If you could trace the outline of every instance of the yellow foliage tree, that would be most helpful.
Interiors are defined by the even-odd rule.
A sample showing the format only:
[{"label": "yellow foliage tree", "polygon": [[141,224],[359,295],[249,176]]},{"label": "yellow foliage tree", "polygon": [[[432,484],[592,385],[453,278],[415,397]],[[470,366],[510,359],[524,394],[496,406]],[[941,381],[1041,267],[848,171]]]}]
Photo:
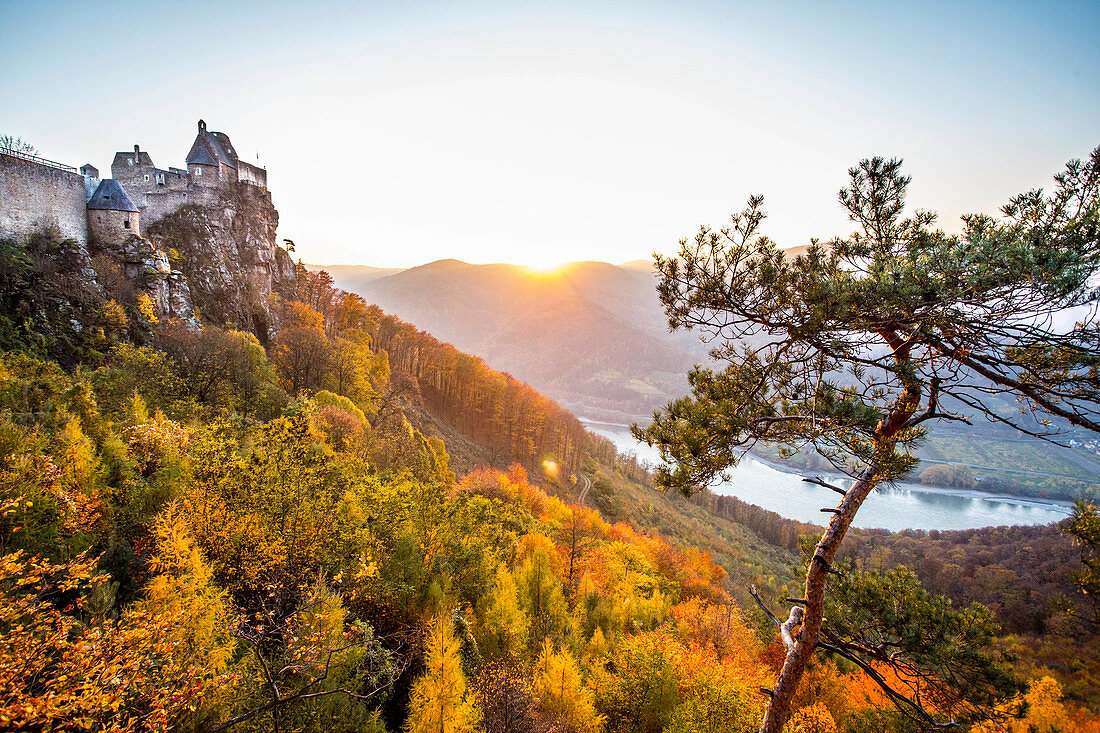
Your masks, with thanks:
[{"label": "yellow foliage tree", "polygon": [[100,308],[98,314],[101,322],[108,335],[116,335],[122,332],[128,327],[129,323],[125,311],[117,301],[112,299],[105,302]]},{"label": "yellow foliage tree", "polygon": [[173,619],[174,623],[168,631],[176,648],[185,653],[182,658],[195,663],[201,669],[220,675],[226,671],[236,645],[231,630],[233,619],[225,593],[214,584],[212,570],[205,560],[187,523],[184,510],[177,502],[169,505],[156,521],[157,554],[151,559],[150,566],[157,573],[147,588],[144,596],[126,612],[134,617],[147,616]]},{"label": "yellow foliage tree", "polygon": [[[755,659],[738,650],[729,651],[723,655],[718,646],[710,644],[696,644],[692,634],[666,628],[664,641],[671,659],[679,700],[663,733],[708,733],[713,730],[728,733],[755,733],[765,706],[758,690],[768,683],[767,676]],[[752,649],[751,631],[730,627],[734,638],[732,646],[746,640]],[[714,621],[714,608],[691,604],[703,616],[702,623],[707,626]]]},{"label": "yellow foliage tree", "polygon": [[142,293],[137,300],[137,307],[143,318],[150,324],[156,324],[158,321],[155,304],[153,300],[147,293]]},{"label": "yellow foliage tree", "polygon": [[1060,683],[1051,677],[1046,676],[1032,682],[1024,698],[1028,705],[1027,726],[1018,726],[1018,730],[1029,730],[1033,727],[1041,733],[1069,730],[1069,721],[1066,709],[1062,703],[1062,687]]},{"label": "yellow foliage tree", "polygon": [[244,459],[237,453],[244,448],[230,432],[221,428],[200,432],[195,439],[192,479],[184,495],[195,518],[194,526],[202,546],[208,553],[218,579],[232,594],[236,602],[252,611],[271,599],[273,590],[283,604],[295,604],[319,569],[334,567],[341,561],[360,555],[355,536],[345,537],[340,514],[347,492],[344,478],[333,458],[318,449],[308,414],[303,412],[272,420],[259,428]]},{"label": "yellow foliage tree", "polygon": [[485,631],[483,638],[483,649],[490,653],[524,649],[528,638],[529,619],[519,604],[515,578],[502,564],[497,570],[492,589],[488,597],[483,619]]},{"label": "yellow foliage tree", "polygon": [[723,678],[719,672],[710,673],[702,672],[688,682],[681,701],[672,712],[664,733],[711,733],[716,730],[725,733],[754,733],[758,728],[758,724],[763,711],[763,705],[753,698],[749,689]]},{"label": "yellow foliage tree", "polygon": [[552,555],[541,547],[536,547],[531,556],[527,558],[518,570],[516,576],[519,600],[531,624],[531,643],[533,647],[541,637],[552,632],[560,632],[569,620],[567,606],[562,590],[561,583],[553,569]]},{"label": "yellow foliage tree", "polygon": [[585,558],[585,566],[601,596],[608,600],[611,616],[618,628],[625,631],[632,631],[644,628],[651,628],[667,617],[675,590],[670,581],[662,576],[640,547],[641,542],[616,541],[600,547]]},{"label": "yellow foliage tree", "polygon": [[601,660],[609,654],[610,646],[601,627],[596,626],[588,643],[586,651],[588,657],[595,660]]},{"label": "yellow foliage tree", "polygon": [[467,691],[467,684],[461,668],[458,640],[454,636],[449,620],[440,617],[433,621],[427,641],[424,673],[414,684],[411,695],[410,714],[406,727],[407,733],[475,733],[480,714],[472,695]]},{"label": "yellow foliage tree", "polygon": [[547,714],[553,717],[559,729],[566,731],[598,731],[603,729],[605,721],[595,710],[594,693],[583,684],[578,663],[566,648],[557,653],[549,639],[544,639],[540,655],[535,665],[532,690],[539,701],[540,708]]},{"label": "yellow foliage tree", "polygon": [[1050,676],[1045,676],[1039,679],[1031,681],[1027,692],[1022,699],[1018,698],[996,711],[1003,715],[1018,715],[1021,708],[1025,711],[1023,716],[1008,720],[1007,728],[994,722],[982,722],[973,728],[974,733],[990,733],[1007,730],[1011,733],[1053,733],[1078,729],[1071,722],[1067,711],[1062,703],[1062,685]]},{"label": "yellow foliage tree", "polygon": [[301,302],[289,302],[283,316],[283,326],[273,342],[272,359],[278,373],[281,386],[290,394],[295,396],[304,390],[316,390],[325,382],[332,368],[332,344],[325,334],[323,315]]}]

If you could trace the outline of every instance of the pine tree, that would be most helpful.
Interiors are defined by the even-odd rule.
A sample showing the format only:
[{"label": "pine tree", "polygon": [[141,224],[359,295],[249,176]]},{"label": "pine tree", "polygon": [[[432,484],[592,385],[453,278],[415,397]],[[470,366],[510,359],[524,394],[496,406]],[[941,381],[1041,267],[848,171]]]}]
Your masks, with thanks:
[{"label": "pine tree", "polygon": [[[963,217],[964,232],[954,236],[934,228],[935,215],[921,210],[903,217],[909,178],[901,173],[901,160],[870,159],[849,170],[850,185],[839,192],[839,201],[858,231],[825,244],[813,239],[806,253],[792,259],[759,231],[765,216],[762,196],[754,196],[726,230],[701,229],[692,242],[682,239],[679,257],[656,257],[661,276],[658,290],[672,328],[696,328],[719,343],[712,353],[726,364],[723,370],[698,367],[688,375],[693,395],[674,401],[636,436],[660,448],[663,460],[675,467],[659,469],[659,482],[690,495],[702,489],[759,442],[778,444],[788,454],[811,446],[854,479],[837,507],[822,508],[833,517],[812,554],[799,607],[791,610],[791,623],[802,622],[798,639],[786,634],[786,661],[770,697],[762,733],[780,733],[798,684],[822,637],[825,591],[839,548],[861,505],[877,486],[905,476],[918,464],[913,452],[934,422],[988,419],[1041,438],[1051,438],[1071,426],[1100,433],[1100,323],[1092,316],[1075,324],[1063,323],[1068,313],[1095,313],[1100,296],[1100,151],[1098,147],[1087,161],[1070,161],[1050,193],[1037,190],[1015,197],[1002,209],[1003,219],[978,214]],[[879,660],[875,655],[834,646],[842,656]],[[1012,399],[1024,409],[1015,414],[1003,408]],[[930,713],[920,710],[916,716],[929,724]]]}]

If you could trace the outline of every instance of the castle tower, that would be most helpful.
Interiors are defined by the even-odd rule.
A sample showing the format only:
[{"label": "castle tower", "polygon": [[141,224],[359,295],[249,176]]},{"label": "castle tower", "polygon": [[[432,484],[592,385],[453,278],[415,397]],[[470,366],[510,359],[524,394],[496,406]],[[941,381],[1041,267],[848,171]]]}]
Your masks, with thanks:
[{"label": "castle tower", "polygon": [[100,181],[99,170],[89,163],[88,163],[80,167],[80,172],[84,179],[85,191],[85,197],[86,201],[90,199],[99,185]]},{"label": "castle tower", "polygon": [[186,161],[191,184],[196,186],[219,187],[238,182],[250,184],[267,190],[267,173],[266,169],[240,159],[228,135],[221,132],[209,131],[204,120],[199,119],[198,124],[198,132]]},{"label": "castle tower", "polygon": [[87,203],[88,232],[92,240],[109,243],[120,243],[128,239],[130,235],[140,235],[140,213],[118,181],[111,179],[103,179]]},{"label": "castle tower", "polygon": [[186,158],[186,162],[192,185],[205,186],[219,186],[237,181],[237,157],[227,135],[221,133],[208,131],[205,121],[200,119],[198,123],[198,133],[190,151]]}]

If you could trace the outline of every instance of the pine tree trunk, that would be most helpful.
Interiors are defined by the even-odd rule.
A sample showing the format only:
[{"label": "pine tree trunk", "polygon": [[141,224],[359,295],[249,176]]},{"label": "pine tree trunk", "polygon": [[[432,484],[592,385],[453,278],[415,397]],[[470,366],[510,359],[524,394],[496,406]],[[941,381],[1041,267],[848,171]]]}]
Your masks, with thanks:
[{"label": "pine tree trunk", "polygon": [[[847,491],[827,529],[815,549],[806,577],[805,612],[801,631],[793,647],[789,649],[776,684],[772,691],[760,733],[780,733],[790,714],[790,706],[807,665],[814,652],[820,636],[824,612],[824,595],[829,572],[843,539],[862,503],[883,478],[882,469],[895,454],[898,437],[921,403],[923,385],[918,381],[902,377],[904,388],[874,431],[874,448],[870,461],[851,488]],[[909,362],[910,348],[893,330],[884,330],[877,333],[892,350],[894,363],[899,367]],[[913,371],[899,369],[898,374]]]},{"label": "pine tree trunk", "polygon": [[819,638],[823,619],[825,587],[829,572],[840,545],[860,506],[879,482],[878,460],[872,460],[846,494],[822,538],[817,545],[807,573],[805,614],[801,631],[793,648],[788,653],[776,684],[772,691],[760,733],[780,733],[790,714],[790,706],[806,667],[813,654]]}]

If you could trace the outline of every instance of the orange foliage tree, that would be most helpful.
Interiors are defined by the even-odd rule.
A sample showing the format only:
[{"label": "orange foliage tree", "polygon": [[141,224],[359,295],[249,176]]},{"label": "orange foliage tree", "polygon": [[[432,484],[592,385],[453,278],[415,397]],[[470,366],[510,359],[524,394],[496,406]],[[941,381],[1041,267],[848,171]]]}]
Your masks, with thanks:
[{"label": "orange foliage tree", "polygon": [[85,554],[63,565],[17,551],[0,559],[0,727],[19,730],[58,730],[157,731],[194,719],[197,710],[233,679],[227,665],[234,646],[228,634],[228,610],[222,594],[210,582],[212,576],[178,511],[170,510],[157,521],[158,550],[152,565],[158,571],[142,598],[113,621],[93,615],[88,599],[92,591],[108,579],[95,571],[95,559]]}]

